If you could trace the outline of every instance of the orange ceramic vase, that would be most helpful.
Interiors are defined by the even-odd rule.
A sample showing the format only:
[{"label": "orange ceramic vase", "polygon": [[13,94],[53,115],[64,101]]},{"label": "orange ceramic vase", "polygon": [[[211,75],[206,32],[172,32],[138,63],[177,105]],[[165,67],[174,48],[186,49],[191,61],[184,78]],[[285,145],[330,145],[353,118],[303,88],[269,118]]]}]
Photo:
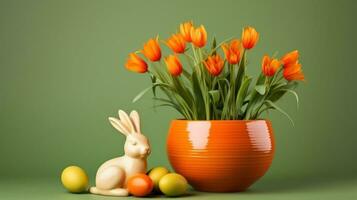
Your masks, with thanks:
[{"label": "orange ceramic vase", "polygon": [[266,120],[220,120],[204,121],[172,120],[167,141],[167,150],[170,163],[176,172],[182,174],[195,189],[200,191],[215,192],[236,192],[245,190],[266,173],[272,162],[274,151],[274,140],[271,122]]}]

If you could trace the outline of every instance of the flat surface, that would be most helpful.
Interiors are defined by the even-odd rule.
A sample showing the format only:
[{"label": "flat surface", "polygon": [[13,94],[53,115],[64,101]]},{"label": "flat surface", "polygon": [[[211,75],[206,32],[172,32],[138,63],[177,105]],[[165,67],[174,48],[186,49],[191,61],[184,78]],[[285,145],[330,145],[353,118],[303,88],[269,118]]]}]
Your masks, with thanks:
[{"label": "flat surface", "polygon": [[[344,200],[353,199],[357,199],[357,179],[352,180],[330,180],[298,181],[264,181],[258,183],[248,191],[241,193],[227,193],[223,194],[219,193],[212,193],[190,192],[190,194],[181,199],[247,199],[251,200],[258,199],[262,199],[266,200],[273,199],[297,199],[301,200],[308,199],[339,199]],[[32,200],[33,199],[39,200],[43,199],[60,200],[75,200],[88,199],[93,200],[118,199],[119,197],[110,197],[100,196],[89,194],[72,194],[65,191],[57,180],[49,179],[35,180],[25,179],[7,180],[2,179],[0,182],[0,193],[1,199],[7,200],[24,199]],[[152,198],[165,198],[162,196],[156,196]],[[127,197],[121,197],[119,198],[126,199]]]}]

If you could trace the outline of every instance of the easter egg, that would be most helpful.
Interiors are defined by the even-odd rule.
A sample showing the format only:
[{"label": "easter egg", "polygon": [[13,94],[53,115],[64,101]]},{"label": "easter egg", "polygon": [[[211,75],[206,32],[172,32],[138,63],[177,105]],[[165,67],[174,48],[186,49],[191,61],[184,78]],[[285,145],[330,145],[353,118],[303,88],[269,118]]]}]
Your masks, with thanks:
[{"label": "easter egg", "polygon": [[151,169],[148,174],[148,175],[152,180],[154,184],[154,187],[155,191],[159,191],[159,182],[162,177],[168,173],[169,173],[169,170],[167,168],[163,167],[156,167],[152,169]]},{"label": "easter egg", "polygon": [[142,197],[146,196],[152,192],[154,184],[153,183],[153,182],[149,176],[145,174],[140,174],[142,173],[134,175],[131,177],[130,177],[127,183],[127,186],[129,193],[133,195],[138,197]]},{"label": "easter egg", "polygon": [[179,196],[185,194],[188,188],[188,184],[186,180],[182,175],[175,173],[169,173],[165,175],[164,175],[159,182],[159,187],[161,192],[165,194],[167,196]]},{"label": "easter egg", "polygon": [[61,181],[64,187],[69,191],[73,193],[78,193],[86,191],[88,187],[88,181],[89,183],[88,177],[84,170],[77,166],[69,166],[62,171],[61,177]]}]

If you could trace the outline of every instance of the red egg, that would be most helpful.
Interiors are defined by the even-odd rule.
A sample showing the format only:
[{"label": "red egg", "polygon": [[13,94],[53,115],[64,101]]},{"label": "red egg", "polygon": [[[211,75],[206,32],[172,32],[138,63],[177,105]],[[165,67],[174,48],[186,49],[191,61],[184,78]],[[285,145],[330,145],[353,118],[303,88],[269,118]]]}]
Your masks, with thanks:
[{"label": "red egg", "polygon": [[129,178],[127,185],[127,187],[129,191],[129,193],[135,196],[140,197],[146,196],[152,192],[154,184],[150,177],[145,174],[136,174]]}]

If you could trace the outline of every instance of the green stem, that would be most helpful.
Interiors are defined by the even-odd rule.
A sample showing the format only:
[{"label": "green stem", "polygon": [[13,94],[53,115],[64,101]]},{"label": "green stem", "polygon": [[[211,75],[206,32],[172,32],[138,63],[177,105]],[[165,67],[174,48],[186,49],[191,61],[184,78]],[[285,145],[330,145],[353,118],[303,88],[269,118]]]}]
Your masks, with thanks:
[{"label": "green stem", "polygon": [[252,116],[254,119],[258,118],[261,113],[260,111],[263,106],[264,106],[265,102],[265,101],[269,95],[270,89],[273,83],[274,77],[266,77],[265,79],[266,91],[264,95],[259,103],[260,103],[257,108],[255,112],[254,111]]},{"label": "green stem", "polygon": [[194,66],[196,70],[198,75],[200,74],[200,71],[198,67],[199,59],[197,55],[196,49],[195,48],[193,44],[191,44],[192,46],[192,50],[194,57]]},{"label": "green stem", "polygon": [[[231,96],[229,97],[231,102],[231,105],[235,105],[235,72],[234,65],[230,64],[228,64],[228,66],[230,74],[230,84]],[[230,117],[232,117],[232,119],[236,119],[235,118],[236,111],[235,106],[231,106],[230,112],[231,111],[229,118]]]},{"label": "green stem", "polygon": [[210,99],[208,87],[208,83],[206,81],[206,77],[204,76],[208,74],[204,72],[206,71],[203,71],[203,66],[202,62],[203,58],[202,51],[199,47],[198,52],[198,56],[200,60],[199,61],[198,66],[199,66],[202,73],[201,72],[202,87],[204,95],[205,108],[206,112],[206,120],[210,120]]},{"label": "green stem", "polygon": [[[189,55],[185,52],[184,55],[185,58],[188,66],[189,66],[192,72],[196,69],[195,68],[194,63],[191,62],[195,62],[194,58],[193,57]],[[187,72],[186,69],[185,71]]]},{"label": "green stem", "polygon": [[183,74],[189,81],[191,78],[191,74],[185,69],[183,69]]},{"label": "green stem", "polygon": [[[245,120],[252,119],[254,119],[250,117],[252,117],[252,111],[259,98],[256,97],[257,93],[258,94],[256,90],[254,89],[253,88],[252,93],[250,99],[245,112],[244,115],[243,114]],[[261,84],[260,81],[260,80],[263,76],[265,77],[261,72],[260,74],[257,80],[256,79],[256,84],[254,85],[258,85]]]},{"label": "green stem", "polygon": [[[274,75],[271,81],[272,86],[274,83],[275,85],[275,83],[280,81],[281,79],[282,78],[278,76],[280,75],[282,70],[283,70],[283,67],[280,67],[276,73]],[[276,81],[277,77],[279,77],[278,81],[277,79]]]},{"label": "green stem", "polygon": [[[190,59],[194,61],[194,57],[190,56],[192,55],[187,54],[187,52],[184,53],[184,54],[188,60],[189,59]],[[188,62],[190,62],[189,60]]]},{"label": "green stem", "polygon": [[244,51],[243,49],[243,54],[240,62],[238,66],[238,70],[236,79],[237,79],[236,85],[236,89],[239,90],[241,86],[244,75],[245,77],[245,72],[246,62],[245,62],[247,54],[245,49]]}]

